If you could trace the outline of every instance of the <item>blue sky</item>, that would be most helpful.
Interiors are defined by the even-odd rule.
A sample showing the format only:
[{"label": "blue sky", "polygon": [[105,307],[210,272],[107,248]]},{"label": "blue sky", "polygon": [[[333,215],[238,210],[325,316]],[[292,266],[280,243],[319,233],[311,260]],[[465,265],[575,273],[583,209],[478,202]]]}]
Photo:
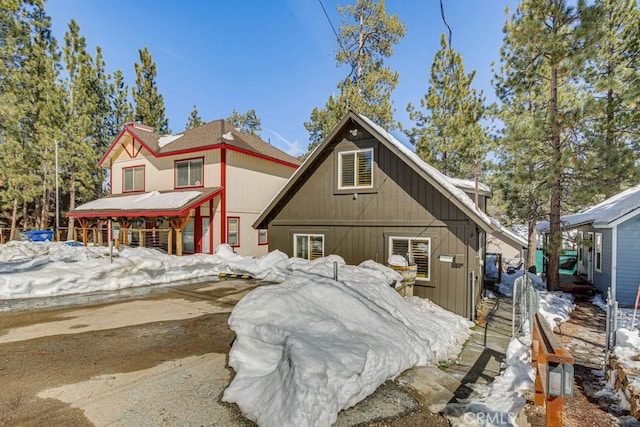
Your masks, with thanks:
[{"label": "blue sky", "polygon": [[[174,1],[155,0],[48,0],[45,11],[51,16],[54,35],[61,46],[70,20],[76,19],[92,55],[97,44],[103,49],[107,72],[121,69],[130,88],[135,84],[134,63],[139,61],[139,49],[148,48],[157,67],[157,86],[164,99],[170,129],[176,133],[183,130],[194,105],[205,122],[226,117],[235,109],[241,113],[254,108],[262,122],[261,138],[294,155],[305,153],[309,140],[304,124],[314,107],[323,107],[331,94],[336,92],[336,84],[348,71],[335,65],[335,51],[337,47],[335,36],[318,0]],[[409,102],[418,105],[428,88],[428,79],[434,55],[439,48],[440,34],[447,31],[441,18],[439,0],[386,0],[387,12],[399,15],[408,31],[386,64],[400,73],[400,83],[392,95],[396,119],[406,127],[412,127],[405,108]],[[453,32],[452,45],[462,55],[467,72],[477,70],[474,87],[484,91],[489,102],[495,99],[491,85],[491,62],[498,62],[506,5],[514,10],[518,2],[514,0],[444,0],[445,16]],[[335,6],[348,1],[322,0],[336,30],[341,21]],[[408,139],[398,132],[392,133],[406,144]]]}]

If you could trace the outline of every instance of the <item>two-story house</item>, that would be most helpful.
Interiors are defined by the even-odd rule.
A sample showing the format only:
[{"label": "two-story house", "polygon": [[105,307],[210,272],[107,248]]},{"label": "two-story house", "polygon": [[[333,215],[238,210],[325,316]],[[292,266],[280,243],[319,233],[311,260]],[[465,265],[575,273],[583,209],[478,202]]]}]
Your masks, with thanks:
[{"label": "two-story house", "polygon": [[86,237],[86,230],[98,220],[110,221],[120,230],[124,243],[137,237],[126,231],[133,228],[171,230],[167,233],[151,233],[150,238],[157,238],[156,246],[168,247],[169,252],[186,253],[212,253],[217,244],[229,243],[237,253],[244,255],[262,255],[268,251],[268,231],[252,229],[252,224],[264,208],[301,163],[297,159],[252,135],[241,133],[225,120],[217,120],[175,135],[160,135],[148,126],[136,123],[127,124],[113,142],[100,161],[100,166],[109,169],[111,195],[83,204],[66,215],[79,221]]}]

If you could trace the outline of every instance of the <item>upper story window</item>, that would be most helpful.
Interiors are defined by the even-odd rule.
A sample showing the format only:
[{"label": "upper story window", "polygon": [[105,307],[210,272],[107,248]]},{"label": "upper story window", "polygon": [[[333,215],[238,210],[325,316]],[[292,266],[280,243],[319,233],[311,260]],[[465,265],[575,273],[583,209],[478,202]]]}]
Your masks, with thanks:
[{"label": "upper story window", "polygon": [[197,159],[181,160],[175,162],[175,167],[176,181],[175,186],[176,188],[185,187],[203,187],[203,158],[199,158]]},{"label": "upper story window", "polygon": [[145,173],[145,166],[137,166],[131,167],[123,168],[123,184],[122,192],[131,192],[144,191],[145,187],[145,181],[144,183]]},{"label": "upper story window", "polygon": [[342,152],[338,153],[338,170],[339,174],[338,183],[338,189],[352,189],[373,188],[373,148],[368,149]]}]

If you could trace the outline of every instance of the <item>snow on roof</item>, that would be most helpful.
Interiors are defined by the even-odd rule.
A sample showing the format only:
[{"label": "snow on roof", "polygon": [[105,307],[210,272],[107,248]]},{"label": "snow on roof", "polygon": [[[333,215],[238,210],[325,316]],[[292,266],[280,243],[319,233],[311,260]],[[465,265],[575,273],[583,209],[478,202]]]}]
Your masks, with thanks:
[{"label": "snow on roof", "polygon": [[[475,190],[476,181],[464,179],[448,177],[449,180],[457,187],[462,189]],[[490,187],[484,183],[478,182],[478,186],[479,190],[484,192],[493,193]]]},{"label": "snow on roof", "polygon": [[515,232],[505,227],[495,218],[491,217],[491,221],[493,225],[497,230],[495,231],[501,233],[506,236],[510,239],[518,243],[525,248],[529,245],[528,244],[527,240],[522,237]]},{"label": "snow on roof", "polygon": [[476,207],[474,201],[462,190],[453,183],[451,178],[446,176],[420,158],[417,154],[400,142],[392,135],[384,129],[362,114],[354,113],[363,120],[370,126],[375,129],[378,133],[410,159],[417,166],[438,182],[441,186],[480,218],[483,222],[491,227],[492,224],[490,219],[486,214]]},{"label": "snow on roof", "polygon": [[150,191],[152,192],[112,197],[106,197],[86,203],[76,208],[77,211],[90,210],[131,210],[168,209],[178,209],[203,193],[200,191],[185,191],[167,192],[161,193],[157,191]]},{"label": "snow on roof", "polygon": [[225,132],[222,136],[223,139],[231,141],[234,140],[234,137],[231,131]]},{"label": "snow on roof", "polygon": [[[561,219],[561,227],[564,229],[573,228],[585,224],[592,224],[596,227],[605,227],[615,221],[640,208],[640,185],[637,185],[609,198],[598,204],[580,213],[562,216]],[[541,232],[549,232],[549,221],[543,221],[537,225],[537,230]]]},{"label": "snow on roof", "polygon": [[178,134],[174,135],[169,135],[161,136],[158,140],[158,144],[161,148],[178,139],[182,137],[184,135],[182,134]]}]

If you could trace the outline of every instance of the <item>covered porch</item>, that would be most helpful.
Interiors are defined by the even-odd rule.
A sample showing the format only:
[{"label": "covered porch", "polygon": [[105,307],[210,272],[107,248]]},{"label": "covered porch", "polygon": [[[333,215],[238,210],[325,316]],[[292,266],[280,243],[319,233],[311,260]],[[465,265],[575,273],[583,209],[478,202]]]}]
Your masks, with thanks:
[{"label": "covered porch", "polygon": [[195,190],[155,191],[140,193],[111,195],[82,205],[66,214],[80,225],[69,230],[72,239],[85,245],[91,244],[110,245],[112,241],[115,246],[141,246],[157,248],[165,251],[170,254],[182,255],[186,253],[212,253],[214,238],[214,216],[223,190],[222,186]]}]

